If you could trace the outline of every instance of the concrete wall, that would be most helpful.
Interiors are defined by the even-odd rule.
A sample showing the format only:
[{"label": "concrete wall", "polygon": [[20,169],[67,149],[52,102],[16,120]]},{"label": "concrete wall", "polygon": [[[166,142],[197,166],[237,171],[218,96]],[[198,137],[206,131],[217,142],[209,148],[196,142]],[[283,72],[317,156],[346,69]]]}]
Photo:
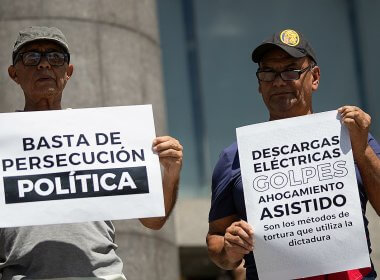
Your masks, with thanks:
[{"label": "concrete wall", "polygon": [[[71,50],[71,62],[75,65],[74,74],[64,92],[63,107],[75,108],[153,103],[157,134],[162,136],[166,131],[165,106],[162,85],[160,50],[156,11],[156,4],[154,0],[37,0],[0,0],[0,112],[9,112],[23,108],[23,96],[20,88],[8,77],[7,68],[11,62],[11,51],[19,30],[27,26],[38,25],[56,26],[61,29],[68,39]],[[118,251],[125,263],[125,273],[129,279],[178,279],[178,253],[174,236],[174,224],[172,220],[159,232],[153,232],[145,229],[136,221],[116,222],[117,232]]]}]

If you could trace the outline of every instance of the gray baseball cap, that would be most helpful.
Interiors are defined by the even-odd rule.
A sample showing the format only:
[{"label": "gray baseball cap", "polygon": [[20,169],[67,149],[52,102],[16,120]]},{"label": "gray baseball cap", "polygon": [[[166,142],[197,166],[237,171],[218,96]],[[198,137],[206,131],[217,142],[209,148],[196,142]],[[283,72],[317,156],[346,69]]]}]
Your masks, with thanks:
[{"label": "gray baseball cap", "polygon": [[12,57],[12,61],[14,62],[16,55],[21,48],[26,44],[36,41],[41,40],[47,40],[55,42],[59,45],[69,54],[69,48],[67,40],[62,31],[55,27],[37,26],[31,26],[19,31],[19,35],[14,45]]}]

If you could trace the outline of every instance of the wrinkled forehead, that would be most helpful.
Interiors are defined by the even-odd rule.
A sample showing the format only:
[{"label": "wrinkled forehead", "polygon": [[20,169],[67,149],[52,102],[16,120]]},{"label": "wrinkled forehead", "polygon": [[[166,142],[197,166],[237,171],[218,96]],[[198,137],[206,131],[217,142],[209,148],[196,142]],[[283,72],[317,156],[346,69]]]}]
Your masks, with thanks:
[{"label": "wrinkled forehead", "polygon": [[260,67],[273,66],[280,66],[284,65],[288,66],[291,65],[298,66],[302,66],[303,64],[307,59],[307,57],[296,58],[291,56],[286,52],[280,48],[273,48],[264,54],[259,64]]},{"label": "wrinkled forehead", "polygon": [[48,40],[38,40],[29,43],[22,47],[20,51],[18,52],[35,51],[45,52],[48,51],[59,51],[64,52],[64,49],[58,44],[52,41]]}]

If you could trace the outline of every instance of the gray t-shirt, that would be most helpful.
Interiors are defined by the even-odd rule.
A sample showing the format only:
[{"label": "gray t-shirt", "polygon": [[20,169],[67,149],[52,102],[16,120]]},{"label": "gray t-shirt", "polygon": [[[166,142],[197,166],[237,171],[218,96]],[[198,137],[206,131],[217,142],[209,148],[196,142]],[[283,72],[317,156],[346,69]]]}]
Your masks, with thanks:
[{"label": "gray t-shirt", "polygon": [[6,228],[0,229],[0,280],[6,280],[10,279],[14,280],[24,278],[42,279],[75,277],[95,277],[107,279],[107,276],[116,275],[122,275],[122,262],[115,252],[117,246],[114,242],[115,232],[113,224],[110,222],[99,221],[101,222],[93,222],[70,224],[37,226],[33,226],[13,228]]}]

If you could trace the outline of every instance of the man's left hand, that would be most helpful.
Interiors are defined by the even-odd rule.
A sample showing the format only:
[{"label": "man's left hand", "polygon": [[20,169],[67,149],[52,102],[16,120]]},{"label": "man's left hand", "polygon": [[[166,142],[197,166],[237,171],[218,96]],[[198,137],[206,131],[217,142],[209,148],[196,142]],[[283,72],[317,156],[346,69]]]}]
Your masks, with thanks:
[{"label": "man's left hand", "polygon": [[355,106],[350,106],[346,105],[338,109],[338,111],[341,115],[341,119],[348,129],[349,130],[353,154],[355,160],[359,160],[364,154],[368,146],[368,135],[369,129],[371,122],[371,117],[366,113],[359,108]]},{"label": "man's left hand", "polygon": [[162,177],[165,209],[165,217],[142,218],[138,220],[146,227],[157,230],[161,228],[165,223],[169,216],[174,206],[176,201],[182,163],[183,153],[183,148],[179,141],[172,137],[168,136],[162,136],[154,139],[152,147],[153,151],[157,153],[159,157],[160,162],[164,169],[163,178]]},{"label": "man's left hand", "polygon": [[164,168],[164,172],[170,174],[175,175],[173,174],[179,175],[180,170],[181,170],[183,154],[183,148],[181,144],[180,144],[178,140],[170,136],[162,136],[154,139],[153,144],[153,150],[158,154],[160,162]]}]

